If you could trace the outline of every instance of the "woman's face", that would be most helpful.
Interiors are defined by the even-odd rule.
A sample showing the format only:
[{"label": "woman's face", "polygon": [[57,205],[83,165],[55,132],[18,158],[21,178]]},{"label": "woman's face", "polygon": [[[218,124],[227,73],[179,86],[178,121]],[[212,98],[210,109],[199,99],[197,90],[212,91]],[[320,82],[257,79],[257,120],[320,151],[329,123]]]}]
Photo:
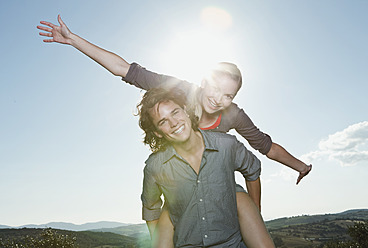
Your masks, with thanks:
[{"label": "woman's face", "polygon": [[202,90],[201,99],[200,99],[202,107],[205,112],[209,114],[213,114],[217,112],[225,109],[231,105],[232,101],[237,93],[239,89],[239,83],[234,80],[230,77],[225,74],[224,75],[220,75],[215,78],[209,79],[204,79],[201,84]]}]

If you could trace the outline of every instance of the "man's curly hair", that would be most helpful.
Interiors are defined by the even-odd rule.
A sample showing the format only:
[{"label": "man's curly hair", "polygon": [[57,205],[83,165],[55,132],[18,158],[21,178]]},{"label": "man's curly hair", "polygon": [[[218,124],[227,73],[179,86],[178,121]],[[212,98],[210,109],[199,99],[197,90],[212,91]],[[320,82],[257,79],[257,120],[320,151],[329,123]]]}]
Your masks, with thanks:
[{"label": "man's curly hair", "polygon": [[[169,143],[165,138],[156,136],[154,132],[158,131],[153,123],[152,118],[150,114],[150,110],[158,103],[166,102],[171,101],[175,103],[184,109],[187,104],[187,98],[185,92],[184,92],[176,87],[159,87],[157,88],[153,88],[147,91],[143,96],[141,102],[137,106],[139,118],[139,125],[145,134],[144,143],[149,145],[152,152],[156,152],[160,150],[165,150]],[[192,128],[197,131],[198,125],[198,118],[193,111],[186,111],[192,123]]]}]

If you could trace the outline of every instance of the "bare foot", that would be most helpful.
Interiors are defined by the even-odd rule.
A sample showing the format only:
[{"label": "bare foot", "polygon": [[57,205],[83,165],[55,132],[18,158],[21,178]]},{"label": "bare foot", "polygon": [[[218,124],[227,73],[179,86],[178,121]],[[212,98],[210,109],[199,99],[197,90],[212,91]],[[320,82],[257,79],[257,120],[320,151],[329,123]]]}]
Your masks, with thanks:
[{"label": "bare foot", "polygon": [[300,173],[298,178],[297,179],[296,185],[297,184],[301,181],[302,178],[308,175],[312,168],[312,167],[311,163],[310,165],[307,165],[307,167],[305,171],[301,172]]}]

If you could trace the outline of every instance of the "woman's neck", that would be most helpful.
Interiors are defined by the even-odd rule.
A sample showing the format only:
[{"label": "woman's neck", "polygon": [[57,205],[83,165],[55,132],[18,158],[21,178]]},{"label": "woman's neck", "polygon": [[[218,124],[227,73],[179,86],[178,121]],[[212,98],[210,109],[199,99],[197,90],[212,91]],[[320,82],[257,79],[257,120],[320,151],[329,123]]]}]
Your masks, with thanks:
[{"label": "woman's neck", "polygon": [[210,114],[204,111],[204,109],[202,105],[202,100],[201,102],[203,92],[202,89],[203,88],[199,88],[196,95],[197,99],[197,103],[200,104],[202,110],[200,114],[201,115],[199,119],[200,119],[198,125],[199,128],[206,128],[211,126],[216,122],[219,117],[221,113],[220,111],[212,114]]},{"label": "woman's neck", "polygon": [[209,114],[203,111],[202,115],[199,122],[199,127],[202,128],[206,128],[211,126],[216,122],[219,117],[221,113],[219,112],[217,112],[213,114]]}]

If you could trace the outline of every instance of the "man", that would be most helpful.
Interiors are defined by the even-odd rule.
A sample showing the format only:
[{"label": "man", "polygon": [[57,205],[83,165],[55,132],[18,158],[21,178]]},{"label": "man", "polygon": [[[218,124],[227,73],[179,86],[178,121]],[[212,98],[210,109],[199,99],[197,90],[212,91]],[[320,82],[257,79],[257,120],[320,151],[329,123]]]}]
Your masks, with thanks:
[{"label": "man", "polygon": [[[144,143],[148,144],[153,152],[146,161],[142,195],[143,217],[146,221],[152,237],[161,213],[162,201],[160,197],[164,196],[166,207],[175,230],[174,235],[174,241],[175,247],[243,247],[239,226],[236,203],[235,180],[234,172],[239,170],[247,180],[252,181],[258,180],[260,173],[260,161],[231,135],[221,133],[202,131],[197,128],[197,122],[194,114],[185,112],[185,93],[179,90],[166,90],[162,88],[155,88],[146,92],[138,106],[140,119],[139,123],[145,134]],[[273,243],[268,234],[261,217],[254,204],[249,210],[253,215],[249,220],[249,225],[254,227],[247,238],[252,244],[256,244],[260,247],[273,247]]]}]

